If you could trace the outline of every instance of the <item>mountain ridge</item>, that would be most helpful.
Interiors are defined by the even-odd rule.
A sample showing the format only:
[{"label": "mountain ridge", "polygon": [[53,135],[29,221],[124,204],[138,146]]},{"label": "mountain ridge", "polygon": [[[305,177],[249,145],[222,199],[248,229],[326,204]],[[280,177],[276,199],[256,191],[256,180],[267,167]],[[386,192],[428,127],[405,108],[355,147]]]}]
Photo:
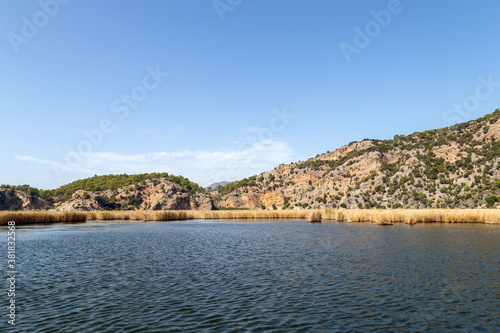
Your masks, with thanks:
[{"label": "mountain ridge", "polygon": [[274,209],[335,208],[424,208],[428,207],[447,208],[498,207],[500,184],[499,162],[500,154],[500,109],[492,113],[478,119],[439,129],[417,132],[407,135],[396,135],[390,140],[365,139],[359,142],[352,142],[333,151],[320,154],[305,161],[281,165],[272,170],[217,188],[219,194],[215,198],[216,204],[225,207]]},{"label": "mountain ridge", "polygon": [[13,209],[102,210],[126,210],[215,209],[214,205],[226,209],[299,209],[322,208],[473,208],[500,207],[500,109],[495,111],[480,118],[448,127],[403,135],[396,135],[390,140],[367,139],[356,141],[306,160],[278,166],[272,170],[220,186],[210,192],[186,178],[163,173],[95,176],[70,183],[53,190],[39,190],[26,185],[20,186],[0,185],[0,210]]}]

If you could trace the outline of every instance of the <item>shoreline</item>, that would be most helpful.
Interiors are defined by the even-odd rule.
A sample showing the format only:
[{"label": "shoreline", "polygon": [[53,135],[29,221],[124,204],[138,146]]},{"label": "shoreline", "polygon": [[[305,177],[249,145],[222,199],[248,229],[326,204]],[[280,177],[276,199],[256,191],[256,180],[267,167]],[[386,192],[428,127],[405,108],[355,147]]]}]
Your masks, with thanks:
[{"label": "shoreline", "polygon": [[214,210],[210,211],[192,210],[148,211],[91,211],[69,212],[43,211],[0,211],[0,225],[5,225],[10,221],[14,221],[18,224],[37,224],[82,222],[96,220],[112,221],[117,220],[155,221],[210,220],[289,220],[310,220],[313,215],[316,222],[325,221],[352,222],[369,222],[384,225],[399,223],[413,224],[420,223],[473,223],[496,224],[500,223],[500,209],[320,209],[316,210]]}]

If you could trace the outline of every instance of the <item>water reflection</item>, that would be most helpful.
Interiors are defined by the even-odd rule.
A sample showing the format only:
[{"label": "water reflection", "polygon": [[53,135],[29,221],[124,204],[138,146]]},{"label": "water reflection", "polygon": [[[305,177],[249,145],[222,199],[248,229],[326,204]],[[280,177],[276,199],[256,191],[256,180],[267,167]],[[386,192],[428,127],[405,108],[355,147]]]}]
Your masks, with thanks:
[{"label": "water reflection", "polygon": [[98,222],[21,227],[18,236],[20,282],[19,311],[20,329],[29,332],[69,331],[74,332],[101,332],[238,331],[395,331],[472,331],[483,328],[489,331],[500,331],[499,270],[499,245],[500,227],[484,225],[424,225],[410,226],[402,224],[386,227],[365,223],[337,223],[309,224],[303,221],[248,222],[242,223],[195,221],[149,223],[126,221]]}]

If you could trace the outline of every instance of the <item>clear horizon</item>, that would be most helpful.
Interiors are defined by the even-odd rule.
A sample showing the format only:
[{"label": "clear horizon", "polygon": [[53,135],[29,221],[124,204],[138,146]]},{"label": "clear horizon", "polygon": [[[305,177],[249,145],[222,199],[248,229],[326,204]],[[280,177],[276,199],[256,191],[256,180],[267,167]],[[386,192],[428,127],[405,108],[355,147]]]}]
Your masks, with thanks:
[{"label": "clear horizon", "polygon": [[296,162],[365,138],[390,139],[395,135],[445,127],[480,117],[500,107],[500,69],[496,58],[500,47],[496,23],[500,2],[481,2],[428,3],[406,0],[342,2],[338,1],[296,2],[232,1],[95,1],[43,0],[4,3],[0,15],[2,88],[0,94],[3,107],[3,135],[7,142],[2,151],[0,184],[29,185],[44,189],[52,189],[78,179],[107,174],[162,172],[183,176],[203,186],[223,180],[234,181],[272,169],[282,163]]}]

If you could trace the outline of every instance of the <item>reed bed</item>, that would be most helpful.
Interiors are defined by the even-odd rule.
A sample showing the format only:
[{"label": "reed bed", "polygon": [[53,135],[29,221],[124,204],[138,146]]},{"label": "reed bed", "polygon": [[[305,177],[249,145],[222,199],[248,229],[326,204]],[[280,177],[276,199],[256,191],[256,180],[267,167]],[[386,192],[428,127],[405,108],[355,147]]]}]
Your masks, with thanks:
[{"label": "reed bed", "polygon": [[68,212],[46,211],[19,211],[15,212],[5,211],[0,211],[0,225],[6,225],[10,221],[14,221],[18,224],[50,223],[67,222],[82,222],[86,221],[87,217],[87,213],[83,212]]},{"label": "reed bed", "polygon": [[317,210],[313,211],[309,214],[308,221],[312,223],[317,222],[321,222],[322,220],[322,212]]},{"label": "reed bed", "polygon": [[278,219],[306,219],[310,211],[303,210],[299,211],[294,211],[290,210],[280,211],[254,210],[213,210],[209,211],[191,210],[167,210],[163,211],[97,211],[87,212],[87,220],[131,220],[154,221],[186,220],[199,219],[232,219],[236,220],[257,219],[263,219],[267,220]]},{"label": "reed bed", "polygon": [[183,220],[187,220],[188,218],[187,211],[143,211],[142,218],[143,221],[162,221]]},{"label": "reed bed", "polygon": [[324,216],[325,219],[354,222],[370,222],[382,224],[401,223],[413,224],[420,223],[500,223],[500,209],[393,209],[371,209],[367,210],[359,209],[326,209]]},{"label": "reed bed", "polygon": [[144,211],[89,211],[86,212],[87,220],[131,220],[142,221],[144,216]]},{"label": "reed bed", "polygon": [[196,211],[186,211],[189,219],[233,219],[237,220],[258,219],[270,220],[287,219],[297,219],[306,220],[311,212],[307,210],[237,210],[233,211],[229,210],[200,211]]},{"label": "reed bed", "polygon": [[313,219],[318,220],[334,220],[340,222],[370,222],[380,224],[407,223],[407,224],[430,223],[500,223],[500,209],[379,209],[325,209],[321,210],[225,210],[203,211],[191,210],[151,211],[100,211],[78,212],[32,211],[10,212],[0,212],[0,225],[5,225],[9,221],[15,221],[20,224],[65,222],[81,222],[87,220],[125,220],[148,221],[197,220],[305,220]]}]

